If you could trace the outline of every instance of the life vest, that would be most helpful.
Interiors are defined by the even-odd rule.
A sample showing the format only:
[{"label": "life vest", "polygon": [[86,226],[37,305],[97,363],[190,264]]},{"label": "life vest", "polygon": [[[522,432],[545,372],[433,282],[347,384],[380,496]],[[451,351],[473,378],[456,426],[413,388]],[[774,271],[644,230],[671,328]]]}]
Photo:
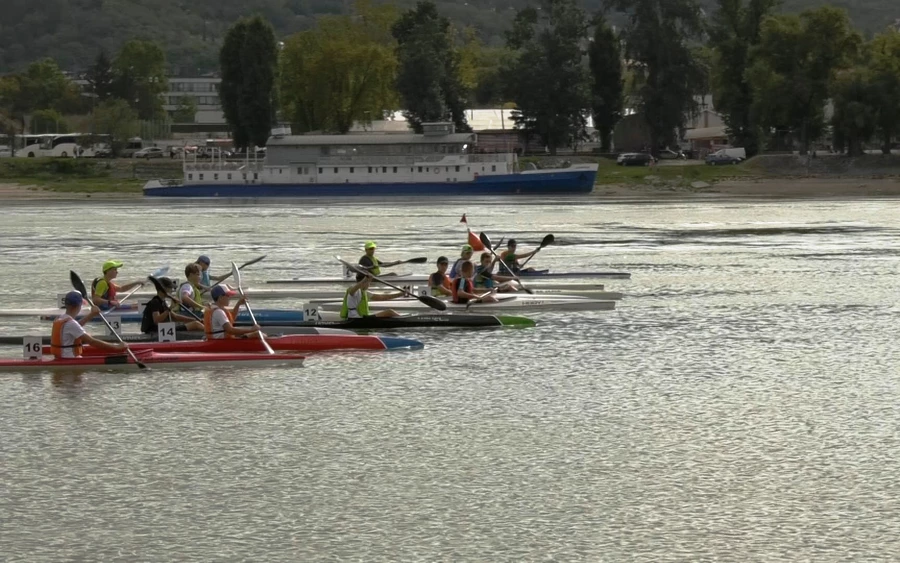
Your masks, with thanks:
[{"label": "life vest", "polygon": [[[181,290],[185,285],[189,285],[192,289],[193,294],[191,296],[194,301],[200,303],[201,301],[201,290],[195,285],[190,282],[184,282],[178,289],[178,297],[180,298],[182,294]],[[184,304],[182,304],[181,309],[186,312],[192,311],[196,313],[202,310],[202,308],[194,308]]]},{"label": "life vest", "polygon": [[492,274],[490,269],[479,265],[476,269],[476,273],[474,279],[474,285],[477,287],[491,288],[494,287],[494,281],[492,277],[487,277],[483,275],[485,273]]},{"label": "life vest", "polygon": [[458,294],[461,288],[460,285],[465,286],[461,289],[469,293],[474,293],[474,286],[471,279],[463,278],[454,279],[452,290],[452,301],[455,303],[464,303],[468,301],[468,298],[462,298],[466,300],[461,302]]},{"label": "life vest", "polygon": [[450,270],[449,276],[452,280],[460,277],[461,273],[460,271],[462,263],[468,260],[461,258],[456,260]]},{"label": "life vest", "polygon": [[430,295],[436,297],[440,297],[445,295],[437,290],[441,287],[452,291],[452,283],[448,275],[445,274],[444,273],[440,284],[435,284],[434,281],[436,276],[440,273],[436,272],[429,277]]},{"label": "life vest", "polygon": [[369,259],[372,263],[372,267],[367,270],[374,276],[380,275],[380,271],[379,260],[374,256],[370,256],[366,255],[365,257]]},{"label": "life vest", "polygon": [[510,253],[509,251],[505,251],[501,256],[502,262],[506,265],[510,272],[515,273],[519,270],[519,265],[517,261],[515,253]]},{"label": "life vest", "polygon": [[[104,277],[94,278],[92,285],[92,293],[107,301],[111,301],[116,299],[117,290],[115,284],[108,282]],[[98,307],[103,310],[109,309],[110,305],[107,303],[102,304],[98,304]]]},{"label": "life vest", "polygon": [[[212,320],[212,315],[215,310],[220,308],[216,306],[212,306],[204,309],[204,313],[203,322],[207,340],[212,340],[216,334],[224,334],[224,338],[234,338],[234,336],[223,331],[213,331]],[[232,312],[224,309],[220,309],[224,311],[228,319],[229,324],[234,325],[234,316]]]},{"label": "life vest", "polygon": [[58,359],[63,357],[62,354],[65,348],[71,348],[73,351],[73,356],[78,357],[82,355],[83,349],[83,338],[79,337],[75,339],[72,345],[63,345],[63,327],[73,318],[67,315],[64,315],[54,321],[52,326],[51,339],[51,353]]},{"label": "life vest", "polygon": [[[369,315],[368,302],[368,291],[361,289],[359,290],[362,294],[359,303],[355,309],[352,309],[356,311],[361,318]],[[340,312],[340,319],[346,319],[350,318],[348,313],[352,310],[348,307],[348,301],[350,293],[350,288],[345,293]]]}]

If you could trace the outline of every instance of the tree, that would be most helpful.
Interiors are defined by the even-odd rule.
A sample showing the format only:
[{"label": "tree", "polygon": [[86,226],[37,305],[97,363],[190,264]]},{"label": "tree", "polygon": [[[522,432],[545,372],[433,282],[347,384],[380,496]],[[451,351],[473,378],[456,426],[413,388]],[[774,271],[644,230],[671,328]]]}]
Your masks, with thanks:
[{"label": "tree", "polygon": [[847,149],[848,156],[859,156],[863,154],[863,144],[870,139],[875,132],[877,121],[876,94],[871,82],[871,72],[860,63],[860,66],[837,72],[830,86],[831,98],[835,107],[831,122],[836,137],[842,140]]},{"label": "tree", "polygon": [[540,11],[530,6],[518,12],[506,43],[517,55],[511,64],[506,67],[503,74],[509,97],[517,106],[512,116],[516,126],[530,134],[537,134],[551,153],[555,154],[559,147],[570,146],[585,138],[586,117],[591,101],[589,76],[584,63],[584,51],[580,45],[587,35],[587,18],[573,0],[543,0]]},{"label": "tree", "polygon": [[594,127],[599,134],[602,152],[608,152],[610,148],[610,140],[613,129],[623,113],[624,97],[623,61],[618,37],[602,16],[598,15],[594,21],[594,36],[588,48],[589,63],[592,83],[591,94],[591,105]]},{"label": "tree", "polygon": [[111,62],[106,53],[106,51],[101,49],[96,58],[93,65],[89,68],[86,77],[90,89],[89,92],[96,96],[98,102],[104,101],[112,96],[114,91],[115,74]]},{"label": "tree", "polygon": [[486,46],[481,40],[474,29],[470,27],[464,30],[464,43],[460,50],[460,79],[468,94],[468,107],[484,107],[502,105],[505,100],[501,75],[502,68],[510,63],[513,56],[512,52],[504,47],[494,47]]},{"label": "tree", "polygon": [[219,94],[226,120],[232,131],[232,136],[236,147],[242,149],[265,145],[271,133],[271,128],[275,118],[274,94],[277,59],[278,55],[274,32],[270,24],[259,16],[239,20],[227,31],[219,56],[222,78]]},{"label": "tree", "polygon": [[59,112],[53,109],[35,110],[31,115],[31,120],[30,129],[32,133],[40,134],[49,133],[69,133],[69,128],[67,122]]},{"label": "tree", "polygon": [[868,65],[871,71],[870,86],[874,92],[874,102],[876,109],[877,132],[881,142],[881,146],[883,154],[890,154],[892,139],[900,130],[900,30],[889,30],[874,37],[867,49],[869,60]]},{"label": "tree", "polygon": [[195,98],[191,96],[181,96],[178,101],[178,105],[172,115],[172,118],[175,123],[194,123],[198,105]]},{"label": "tree", "polygon": [[653,145],[650,150],[657,155],[660,148],[672,144],[675,140],[676,131],[684,128],[688,116],[696,111],[695,94],[704,82],[703,72],[695,62],[690,45],[700,32],[699,8],[694,0],[609,0],[608,5],[627,14],[628,22],[621,35],[625,41],[625,55],[635,81],[637,111],[643,118],[649,130]]},{"label": "tree", "polygon": [[129,139],[137,135],[140,130],[139,115],[125,100],[113,98],[99,104],[93,112],[93,128],[95,133],[111,135],[112,141],[111,147],[114,155],[118,155]]},{"label": "tree", "polygon": [[725,122],[728,134],[735,145],[744,147],[748,158],[758,153],[760,146],[760,126],[753,112],[753,92],[747,78],[747,70],[752,63],[751,53],[760,42],[760,31],[763,21],[778,5],[780,0],[746,0],[718,0],[718,9],[714,15],[710,29],[710,45],[714,51],[712,74],[712,87],[714,106]]},{"label": "tree", "polygon": [[167,67],[165,55],[161,48],[153,42],[133,39],[124,44],[113,61],[113,69],[115,74],[114,89],[116,96],[127,101],[137,112],[140,119],[151,120],[164,115],[162,95],[167,89]]},{"label": "tree", "polygon": [[747,79],[753,91],[753,111],[758,115],[762,126],[768,130],[799,133],[801,154],[807,154],[811,142],[819,136],[824,128],[824,105],[828,96],[828,87],[836,71],[846,67],[857,51],[862,38],[850,26],[849,19],[845,11],[826,6],[815,10],[809,10],[797,15],[780,15],[766,18],[762,24],[760,44],[751,52],[753,63],[747,71]]},{"label": "tree", "polygon": [[470,131],[465,115],[465,103],[467,92],[460,78],[460,53],[454,49],[449,19],[438,14],[435,4],[427,0],[418,2],[415,8],[404,12],[391,30],[397,41],[397,57],[399,64],[396,86],[404,108],[404,115],[415,131],[421,132],[423,122],[452,121],[458,131]]},{"label": "tree", "polygon": [[301,131],[323,130],[347,133],[355,122],[371,122],[373,118],[381,118],[387,111],[397,107],[397,97],[394,85],[396,71],[395,44],[389,28],[396,17],[396,12],[391,5],[373,7],[366,3],[358,3],[356,17],[340,16],[322,17],[316,29],[299,33],[287,40],[282,54],[280,88],[284,111]]}]

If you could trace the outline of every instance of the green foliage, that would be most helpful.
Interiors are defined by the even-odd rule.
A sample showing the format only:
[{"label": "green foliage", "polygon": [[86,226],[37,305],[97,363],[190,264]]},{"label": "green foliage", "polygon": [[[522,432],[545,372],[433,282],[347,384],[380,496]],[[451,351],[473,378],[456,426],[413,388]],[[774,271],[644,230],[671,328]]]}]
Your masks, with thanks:
[{"label": "green foliage", "polygon": [[588,49],[589,63],[592,83],[591,88],[591,107],[594,126],[600,137],[602,152],[608,152],[610,148],[610,140],[613,128],[622,116],[624,103],[624,82],[622,56],[618,36],[603,18],[599,16],[594,20],[594,32],[593,39]]},{"label": "green foliage", "polygon": [[181,96],[178,101],[178,105],[172,114],[172,118],[175,123],[194,123],[198,105],[195,98],[191,96]]},{"label": "green foliage", "polygon": [[397,57],[399,65],[396,82],[396,86],[404,111],[404,115],[415,131],[422,132],[421,124],[427,122],[452,121],[458,131],[470,131],[465,114],[465,103],[467,92],[460,75],[460,53],[453,45],[449,18],[439,15],[434,3],[426,0],[418,2],[415,8],[404,12],[392,28],[393,35],[397,41]]},{"label": "green foliage", "polygon": [[88,82],[88,92],[97,97],[98,101],[102,102],[113,96],[115,84],[115,74],[112,66],[112,62],[108,57],[105,50],[101,50],[98,54],[92,66],[89,68],[85,78]]},{"label": "green foliage", "polygon": [[746,75],[751,62],[751,51],[759,44],[762,21],[773,12],[779,0],[724,0],[718,0],[718,8],[710,28],[710,45],[714,51],[711,75],[711,85],[715,107],[724,120],[733,143],[744,148],[749,158],[755,155],[760,149],[759,139],[760,131],[753,110],[753,92]]},{"label": "green foliage", "polygon": [[465,29],[463,34],[464,38],[463,45],[460,50],[460,79],[465,89],[469,92],[468,107],[495,107],[505,102],[501,72],[504,65],[508,64],[513,55],[506,47],[492,47],[485,45],[478,35],[476,30],[470,27]]},{"label": "green foliage", "polygon": [[559,147],[571,146],[585,139],[586,111],[591,103],[589,75],[584,61],[585,57],[581,44],[587,36],[588,21],[584,13],[572,0],[543,0],[540,12],[531,6],[517,13],[513,28],[508,37],[508,46],[516,51],[516,57],[505,69],[503,75],[509,97],[518,107],[512,114],[517,127],[529,133],[537,134],[553,155]]},{"label": "green foliage", "polygon": [[278,56],[274,33],[270,24],[259,16],[238,20],[228,31],[219,56],[222,80],[219,93],[226,120],[231,128],[235,146],[241,148],[266,145],[275,116],[273,101],[277,60]]},{"label": "green foliage", "polygon": [[164,114],[163,101],[160,95],[168,90],[167,79],[167,65],[164,53],[157,43],[135,39],[127,42],[117,54],[112,64],[115,77],[113,90],[117,97],[127,101],[137,112],[140,119],[154,119]]},{"label": "green foliage", "polygon": [[140,123],[137,114],[126,101],[119,99],[111,99],[98,104],[93,113],[93,132],[100,134],[109,134],[112,138],[112,152],[117,155],[129,139],[137,135],[140,130]]},{"label": "green foliage", "polygon": [[390,31],[392,23],[396,20],[396,11],[390,4],[372,8],[368,3],[359,2],[356,16],[329,16],[321,18],[316,29],[296,34],[287,40],[281,57],[280,74],[280,96],[285,114],[301,132],[318,131],[348,132],[355,122],[369,122],[382,117],[385,112],[398,106],[397,96],[393,87],[397,66],[394,41]]},{"label": "green foliage", "polygon": [[877,123],[876,92],[872,85],[871,71],[862,66],[837,73],[830,86],[830,90],[834,106],[832,122],[835,140],[846,147],[848,156],[859,156],[863,154],[863,143],[869,140],[875,132]]},{"label": "green foliage", "polygon": [[694,0],[611,0],[611,6],[628,13],[628,22],[621,34],[626,43],[625,54],[634,77],[636,87],[634,105],[647,124],[650,131],[653,144],[651,148],[655,153],[659,148],[673,144],[676,130],[684,129],[686,117],[696,110],[695,94],[702,89],[705,82],[704,72],[695,59],[690,46],[700,33],[699,8]]},{"label": "green foliage", "polygon": [[811,141],[819,137],[824,129],[824,106],[828,96],[828,86],[837,71],[847,67],[857,52],[862,39],[851,27],[846,12],[829,6],[797,15],[775,16],[764,19],[761,29],[760,44],[750,52],[754,62],[747,71],[747,79],[753,91],[753,111],[758,117],[760,126],[782,138],[793,132],[799,135],[802,155],[807,153]]},{"label": "green foliage", "polygon": [[874,37],[866,52],[868,57],[868,65],[871,72],[870,85],[874,94],[874,103],[876,110],[877,132],[881,140],[882,150],[885,154],[890,154],[891,141],[900,131],[900,31],[890,30]]},{"label": "green foliage", "polygon": [[43,109],[34,111],[31,115],[30,132],[38,134],[51,133],[68,133],[69,129],[68,125],[64,117],[57,111],[53,109]]}]

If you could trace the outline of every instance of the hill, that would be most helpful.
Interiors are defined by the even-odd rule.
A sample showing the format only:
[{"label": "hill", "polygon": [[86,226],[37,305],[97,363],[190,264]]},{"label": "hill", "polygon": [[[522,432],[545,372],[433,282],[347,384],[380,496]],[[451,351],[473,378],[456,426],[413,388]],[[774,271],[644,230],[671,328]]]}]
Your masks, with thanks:
[{"label": "hill", "polygon": [[[87,68],[101,48],[112,54],[129,38],[153,39],[166,50],[173,71],[190,75],[217,69],[217,52],[221,38],[229,26],[239,17],[256,13],[263,14],[272,23],[280,38],[310,27],[318,15],[343,13],[351,4],[352,0],[218,0],[214,2],[198,2],[194,0],[43,0],[36,5],[30,0],[4,0],[3,16],[0,20],[0,73],[17,70],[42,57],[53,57],[64,70],[76,71]],[[487,44],[502,44],[504,32],[516,11],[527,4],[527,0],[437,0],[439,10],[460,26],[473,26]],[[832,4],[847,9],[856,25],[866,33],[880,30],[900,17],[900,9],[894,0],[833,0]],[[824,4],[822,0],[784,0],[784,11],[795,11]],[[599,9],[602,0],[586,0],[585,7],[592,11]],[[715,0],[700,0],[709,13],[715,5]],[[400,8],[406,8],[413,4],[414,0],[400,0]]]}]

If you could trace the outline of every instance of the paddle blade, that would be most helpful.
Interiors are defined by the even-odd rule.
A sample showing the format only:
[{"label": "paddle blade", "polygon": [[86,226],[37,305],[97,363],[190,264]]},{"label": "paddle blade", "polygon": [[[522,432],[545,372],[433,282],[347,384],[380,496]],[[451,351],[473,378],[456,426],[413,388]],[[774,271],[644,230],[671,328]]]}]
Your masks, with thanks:
[{"label": "paddle blade", "polygon": [[151,277],[161,277],[166,275],[170,269],[169,266],[165,266],[154,271],[151,275]]},{"label": "paddle blade", "polygon": [[75,290],[82,294],[83,297],[88,297],[87,291],[85,286],[83,282],[76,272],[70,270],[70,280],[72,285]]},{"label": "paddle blade", "polygon": [[147,277],[154,285],[157,292],[162,292],[168,294],[167,290],[163,287],[161,283],[157,277],[153,275]]},{"label": "paddle blade", "polygon": [[416,296],[420,301],[426,305],[434,309],[441,311],[445,311],[447,308],[447,304],[443,301],[434,297],[425,295],[426,296]]},{"label": "paddle blade", "polygon": [[406,263],[421,264],[427,263],[427,257],[416,257],[418,258],[408,259],[410,260],[405,260]]},{"label": "paddle blade", "polygon": [[266,258],[267,255],[262,255],[241,265],[239,269],[242,269],[259,262]]},{"label": "paddle blade", "polygon": [[555,238],[553,234],[547,234],[543,239],[540,244],[540,247],[543,248],[547,246],[555,243]]},{"label": "paddle blade", "polygon": [[240,291],[242,287],[242,283],[240,270],[236,264],[233,260],[231,263],[232,267],[232,275],[239,291]]},{"label": "paddle blade", "polygon": [[487,234],[483,232],[481,232],[479,236],[479,238],[483,245],[487,248],[493,248],[492,243],[491,245],[491,240]]}]

